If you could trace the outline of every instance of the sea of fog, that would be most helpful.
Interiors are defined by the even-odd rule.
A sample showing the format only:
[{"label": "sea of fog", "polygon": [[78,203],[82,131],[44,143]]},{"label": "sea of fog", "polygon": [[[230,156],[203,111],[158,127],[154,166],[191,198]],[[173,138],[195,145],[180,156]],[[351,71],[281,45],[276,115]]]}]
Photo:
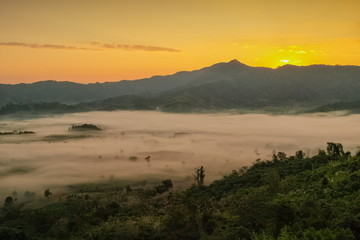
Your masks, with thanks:
[{"label": "sea of fog", "polygon": [[[325,149],[328,141],[342,143],[345,149],[354,153],[360,144],[360,115],[339,116],[327,115],[278,116],[259,114],[232,115],[228,114],[176,114],[140,111],[119,111],[115,112],[94,112],[60,115],[32,119],[8,118],[0,118],[0,132],[19,130],[33,131],[37,134],[21,135],[0,135],[0,199],[14,191],[42,191],[46,188],[59,189],[70,184],[118,179],[142,180],[171,178],[177,186],[189,186],[193,181],[194,168],[204,166],[206,173],[205,183],[207,184],[245,165],[251,165],[257,158],[270,159],[273,151],[282,151],[292,156],[299,148],[309,155],[316,154],[319,148]],[[70,125],[82,123],[97,124],[103,131],[91,131],[73,132],[68,130]],[[150,161],[144,160],[149,155]]]}]

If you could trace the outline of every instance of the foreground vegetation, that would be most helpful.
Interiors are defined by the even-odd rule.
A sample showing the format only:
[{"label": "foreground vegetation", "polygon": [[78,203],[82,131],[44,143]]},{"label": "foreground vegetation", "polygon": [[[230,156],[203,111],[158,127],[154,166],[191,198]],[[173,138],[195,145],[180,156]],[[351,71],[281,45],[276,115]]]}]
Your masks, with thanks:
[{"label": "foreground vegetation", "polygon": [[[62,196],[52,195],[49,189],[45,190],[43,200],[33,200],[32,193],[28,193],[26,198],[15,201],[14,197],[8,196],[1,211],[0,224],[0,239],[87,239],[91,240],[114,239],[155,239],[191,239],[213,240],[217,239],[286,240],[298,239],[311,240],[345,240],[360,239],[360,152],[352,156],[349,152],[345,152],[341,144],[328,143],[326,150],[319,150],[318,154],[312,157],[304,156],[302,151],[297,151],[293,157],[281,152],[274,154],[271,160],[258,160],[250,167],[244,167],[205,187],[206,168],[201,167],[195,171],[195,185],[184,191],[172,191],[172,182],[168,179],[154,185],[132,186],[124,186],[113,183],[105,185],[93,184],[74,187],[75,192]],[[40,201],[44,204],[39,207],[29,207]]]}]

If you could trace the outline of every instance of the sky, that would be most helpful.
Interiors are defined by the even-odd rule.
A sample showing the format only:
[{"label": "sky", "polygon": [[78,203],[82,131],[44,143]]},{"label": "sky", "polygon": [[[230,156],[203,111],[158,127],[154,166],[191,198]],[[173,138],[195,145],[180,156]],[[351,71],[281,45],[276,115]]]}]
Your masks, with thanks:
[{"label": "sky", "polygon": [[198,0],[173,1],[169,0],[30,0],[0,0],[0,83],[15,84],[47,80],[68,81],[87,83],[138,79],[150,77],[154,75],[168,75],[180,71],[189,71],[234,59],[251,66],[261,66],[275,68],[284,64],[303,65],[319,64],[342,65],[360,65],[360,1],[356,0]]}]

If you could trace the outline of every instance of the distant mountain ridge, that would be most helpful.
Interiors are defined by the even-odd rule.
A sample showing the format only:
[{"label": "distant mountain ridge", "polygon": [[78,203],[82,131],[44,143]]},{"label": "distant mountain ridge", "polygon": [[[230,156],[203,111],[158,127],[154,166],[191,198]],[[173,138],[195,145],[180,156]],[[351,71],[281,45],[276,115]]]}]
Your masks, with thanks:
[{"label": "distant mountain ridge", "polygon": [[303,107],[311,109],[324,105],[339,102],[351,102],[360,101],[360,66],[338,66],[322,65],[300,66],[287,65],[274,69],[262,67],[251,67],[235,60],[225,63],[219,63],[198,70],[187,72],[180,72],[166,76],[156,76],[149,78],[137,80],[88,84],[81,84],[69,82],[44,81],[31,84],[20,84],[12,85],[0,84],[0,105],[12,103],[58,102],[68,104],[75,104],[79,107],[99,106],[97,108],[110,110],[119,109],[159,109],[167,111],[187,111],[207,109],[211,110],[244,108],[285,107]]}]

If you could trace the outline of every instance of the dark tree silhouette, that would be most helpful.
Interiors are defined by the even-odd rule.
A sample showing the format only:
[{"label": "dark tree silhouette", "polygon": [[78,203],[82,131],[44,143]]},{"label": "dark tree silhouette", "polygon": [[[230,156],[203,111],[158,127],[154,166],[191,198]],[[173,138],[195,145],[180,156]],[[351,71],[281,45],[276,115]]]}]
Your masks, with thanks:
[{"label": "dark tree silhouette", "polygon": [[158,194],[161,194],[165,192],[169,191],[170,188],[173,188],[173,184],[171,180],[172,179],[165,179],[167,180],[163,180],[161,185],[156,186],[155,189]]},{"label": "dark tree silhouette", "polygon": [[169,189],[169,188],[173,188],[173,184],[171,180],[172,179],[165,179],[167,180],[163,180],[162,183],[165,187]]},{"label": "dark tree silhouette", "polygon": [[9,197],[6,197],[4,204],[4,207],[9,207],[13,205],[14,204],[14,200],[11,196],[7,196]]},{"label": "dark tree silhouette", "polygon": [[49,198],[52,194],[50,190],[51,189],[46,189],[44,192],[44,196],[47,198]]},{"label": "dark tree silhouette", "polygon": [[204,168],[202,165],[200,168],[196,169],[195,181],[196,181],[198,186],[202,186],[204,184],[205,172]]},{"label": "dark tree silhouette", "polygon": [[296,159],[303,159],[305,155],[305,154],[302,150],[298,150],[295,154]]},{"label": "dark tree silhouette", "polygon": [[329,142],[327,144],[327,154],[332,157],[339,157],[344,155],[344,152],[343,147],[341,143],[337,143]]},{"label": "dark tree silhouette", "polygon": [[284,161],[286,160],[286,153],[282,152],[278,152],[276,155],[274,150],[272,157],[272,160],[273,162]]}]

